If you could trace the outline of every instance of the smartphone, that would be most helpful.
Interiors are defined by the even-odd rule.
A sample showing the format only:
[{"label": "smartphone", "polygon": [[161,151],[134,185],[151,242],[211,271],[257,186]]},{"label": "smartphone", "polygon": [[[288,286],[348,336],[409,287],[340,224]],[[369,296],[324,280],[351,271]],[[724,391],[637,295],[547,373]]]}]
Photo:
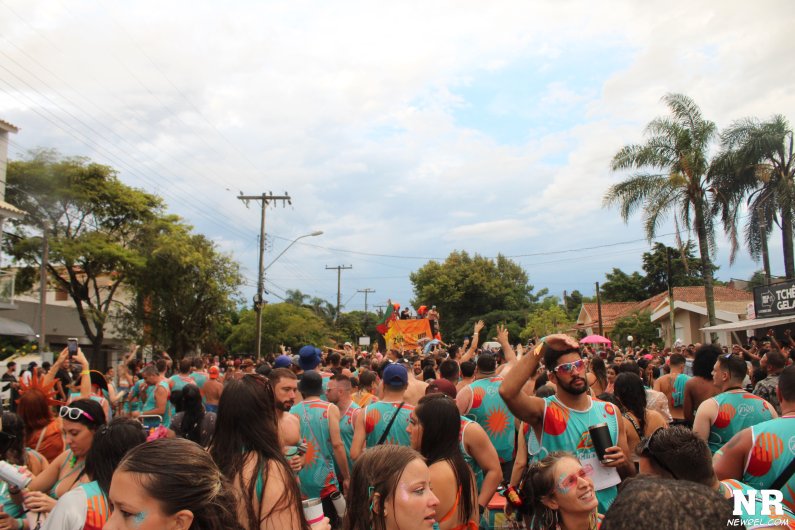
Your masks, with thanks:
[{"label": "smartphone", "polygon": [[78,339],[76,338],[69,338],[67,339],[67,343],[68,353],[70,357],[72,357],[77,354],[78,348]]}]

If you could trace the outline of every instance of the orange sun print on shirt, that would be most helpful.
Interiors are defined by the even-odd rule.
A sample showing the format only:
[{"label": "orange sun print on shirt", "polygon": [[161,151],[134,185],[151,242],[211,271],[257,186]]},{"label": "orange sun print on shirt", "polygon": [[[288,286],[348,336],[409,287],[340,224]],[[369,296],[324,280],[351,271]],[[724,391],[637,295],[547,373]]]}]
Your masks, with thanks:
[{"label": "orange sun print on shirt", "polygon": [[486,425],[487,429],[492,436],[497,437],[503,436],[509,428],[509,419],[505,411],[498,408],[491,409],[487,412],[486,421]]},{"label": "orange sun print on shirt", "polygon": [[548,408],[544,422],[544,432],[550,435],[556,436],[562,434],[566,430],[570,414],[568,410],[553,402],[551,402]]},{"label": "orange sun print on shirt", "polygon": [[713,425],[718,428],[724,428],[728,426],[736,414],[736,410],[730,403],[725,403],[719,406],[718,414]]},{"label": "orange sun print on shirt", "polygon": [[747,468],[747,472],[754,476],[763,476],[769,472],[775,459],[779,457],[783,452],[784,447],[783,440],[773,433],[762,433],[758,437],[752,449]]}]

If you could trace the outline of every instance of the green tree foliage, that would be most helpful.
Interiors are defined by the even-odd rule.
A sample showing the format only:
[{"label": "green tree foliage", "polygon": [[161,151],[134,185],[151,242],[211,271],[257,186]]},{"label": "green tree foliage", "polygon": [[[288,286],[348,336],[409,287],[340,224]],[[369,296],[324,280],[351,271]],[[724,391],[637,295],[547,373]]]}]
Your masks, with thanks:
[{"label": "green tree foliage", "polygon": [[[278,352],[280,345],[290,346],[295,352],[304,344],[312,344],[317,345],[324,344],[333,336],[333,332],[326,322],[310,309],[286,303],[264,305],[262,313],[262,350],[265,355]],[[240,313],[238,322],[232,328],[231,332],[225,341],[225,345],[233,354],[255,353],[256,333],[255,325],[256,314],[253,310],[243,309]]]},{"label": "green tree foliage", "polygon": [[636,346],[641,345],[649,346],[652,342],[661,345],[662,341],[658,336],[658,326],[650,320],[651,313],[647,311],[640,311],[631,314],[616,321],[615,325],[610,335],[611,340],[623,346],[629,345],[628,336],[632,336],[633,340],[632,344]]},{"label": "green tree foliage", "polygon": [[715,211],[719,211],[726,231],[732,242],[731,260],[733,261],[738,247],[738,223],[743,211],[743,201],[748,208],[748,215],[744,230],[745,242],[753,259],[759,259],[763,244],[776,223],[781,229],[786,278],[795,278],[795,256],[793,250],[793,223],[795,207],[795,156],[792,127],[783,116],[777,115],[764,122],[748,118],[735,122],[721,134],[721,151],[715,160],[709,173],[718,199],[715,205]]},{"label": "green tree foliage", "polygon": [[454,251],[441,263],[433,261],[427,263],[418,270],[410,274],[415,296],[411,303],[415,307],[436,305],[441,315],[440,323],[443,337],[457,339],[471,333],[470,322],[477,316],[500,310],[515,311],[528,310],[542,293],[534,294],[526,273],[518,264],[502,255],[493,260],[478,255],[470,256],[466,251]]},{"label": "green tree foliage", "polygon": [[643,263],[642,267],[645,273],[644,284],[648,297],[664,292],[668,289],[667,254],[670,254],[671,274],[672,285],[676,287],[687,286],[696,286],[702,284],[701,269],[701,261],[693,255],[694,246],[692,241],[687,241],[680,250],[666,246],[661,243],[655,243],[651,251],[643,254],[642,259]]},{"label": "green tree foliage", "polygon": [[556,304],[545,307],[540,307],[529,314],[526,325],[520,334],[520,338],[524,341],[548,335],[554,333],[565,332],[574,324],[562,306]]},{"label": "green tree foliage", "polygon": [[606,281],[600,285],[600,291],[603,301],[608,302],[616,302],[641,301],[649,297],[645,287],[645,278],[637,272],[628,274],[617,268],[613,268],[612,272],[606,274]]},{"label": "green tree foliage", "polygon": [[218,252],[213,242],[202,235],[192,233],[190,228],[173,215],[159,220],[146,229],[147,237],[142,238],[140,252],[147,256],[146,265],[129,278],[138,296],[130,314],[153,342],[167,349],[178,358],[200,346],[205,346],[218,338],[214,335],[221,324],[235,308],[239,286],[242,282],[238,264],[229,256]]},{"label": "green tree foliage", "polygon": [[146,226],[154,220],[162,210],[162,203],[158,197],[128,186],[119,181],[113,169],[81,157],[63,157],[54,150],[31,151],[25,159],[9,162],[7,177],[7,199],[28,213],[23,220],[12,223],[15,237],[7,238],[5,249],[20,265],[38,265],[42,246],[40,235],[45,224],[49,226],[49,260],[48,269],[50,280],[69,295],[75,304],[85,335],[93,344],[92,361],[95,366],[104,366],[104,359],[101,353],[106,328],[121,286],[134,271],[145,264],[145,257],[138,252],[136,242]]},{"label": "green tree foliage", "polygon": [[716,324],[713,288],[713,270],[711,256],[715,249],[713,214],[707,192],[710,163],[708,152],[718,130],[713,122],[704,119],[698,106],[688,97],[680,94],[668,94],[662,98],[670,110],[669,115],[652,120],[646,127],[647,143],[624,146],[614,157],[611,166],[614,171],[635,170],[636,172],[622,182],[611,186],[603,199],[606,206],[619,206],[621,215],[626,223],[637,210],[642,210],[646,234],[650,242],[654,238],[660,223],[671,212],[676,224],[695,230],[702,264],[702,273],[709,324]]}]

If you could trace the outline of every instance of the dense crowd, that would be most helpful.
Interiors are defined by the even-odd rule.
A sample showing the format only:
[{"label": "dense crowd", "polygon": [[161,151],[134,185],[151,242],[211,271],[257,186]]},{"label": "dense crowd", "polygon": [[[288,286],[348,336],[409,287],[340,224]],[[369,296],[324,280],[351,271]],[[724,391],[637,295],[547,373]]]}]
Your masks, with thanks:
[{"label": "dense crowd", "polygon": [[676,344],[671,348],[617,348],[583,345],[567,335],[553,335],[525,344],[513,344],[505,327],[497,326],[496,347],[481,347],[482,321],[462,345],[435,343],[415,351],[364,349],[346,343],[340,348],[303,347],[294,354],[286,348],[264,360],[193,355],[174,361],[165,353],[145,364],[134,349],[106,373],[91,370],[85,355],[64,350],[51,366],[29,366],[19,376],[12,362],[2,380],[12,394],[0,426],[0,474],[0,529],[331,529],[351,530],[520,528],[577,530],[635,528],[795,528],[795,344],[787,331],[779,343],[773,333],[745,345]]}]

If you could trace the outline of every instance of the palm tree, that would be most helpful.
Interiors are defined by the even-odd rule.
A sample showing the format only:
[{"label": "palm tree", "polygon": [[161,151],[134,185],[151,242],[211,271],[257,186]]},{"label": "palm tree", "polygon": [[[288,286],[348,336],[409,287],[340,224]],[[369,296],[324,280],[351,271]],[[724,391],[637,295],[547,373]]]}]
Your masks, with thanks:
[{"label": "palm tree", "polygon": [[795,256],[793,252],[793,210],[795,206],[795,153],[793,149],[793,131],[787,120],[780,114],[763,123],[755,119],[747,118],[734,123],[721,134],[722,148],[710,171],[710,178],[720,200],[714,204],[714,210],[720,213],[727,233],[732,241],[731,260],[735,258],[737,247],[737,225],[743,201],[748,209],[744,238],[751,255],[756,260],[765,250],[767,239],[775,223],[781,227],[785,270],[787,278],[795,278]]},{"label": "palm tree", "polygon": [[710,256],[715,250],[713,215],[709,204],[707,176],[710,164],[707,154],[710,143],[718,133],[713,122],[704,119],[699,108],[689,97],[679,94],[667,94],[661,99],[669,108],[670,116],[654,118],[645,128],[646,144],[625,145],[614,157],[611,164],[612,171],[632,169],[638,171],[622,182],[611,186],[604,198],[604,206],[619,205],[622,218],[626,223],[638,209],[642,207],[646,236],[651,243],[659,226],[670,212],[677,227],[682,226],[689,230],[694,230],[698,241],[709,324],[716,325],[713,286],[713,266]]},{"label": "palm tree", "polygon": [[285,291],[285,295],[284,302],[292,304],[301,307],[310,296],[302,293],[299,289],[291,290],[293,289],[289,289]]}]

